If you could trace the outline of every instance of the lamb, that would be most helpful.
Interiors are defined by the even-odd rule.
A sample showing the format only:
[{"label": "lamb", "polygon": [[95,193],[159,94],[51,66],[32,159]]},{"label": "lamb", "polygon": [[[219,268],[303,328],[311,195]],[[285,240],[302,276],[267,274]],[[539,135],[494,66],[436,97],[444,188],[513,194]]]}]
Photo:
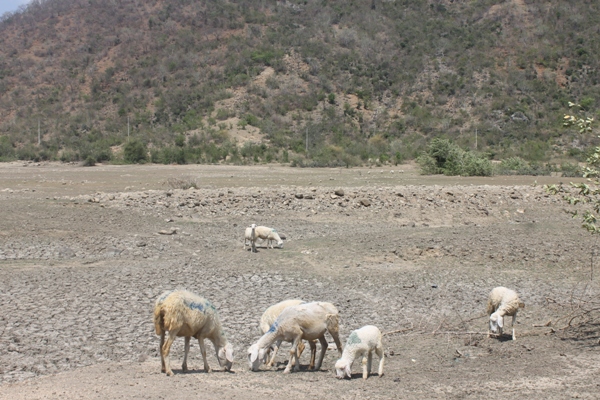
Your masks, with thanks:
[{"label": "lamb", "polygon": [[[285,300],[267,308],[263,314],[260,321],[260,328],[262,335],[268,332],[271,326],[284,309],[290,306],[293,306],[305,303],[303,300]],[[274,363],[277,352],[281,344],[282,340],[279,340],[267,350],[267,354],[273,349],[273,353],[270,359],[267,363],[267,366],[272,367]],[[313,368],[316,354],[316,345],[314,341],[310,341],[311,353],[311,357],[309,366],[309,370]],[[298,345],[298,352],[300,357],[305,347],[301,341]]]},{"label": "lamb", "polygon": [[298,346],[301,340],[319,340],[321,344],[321,353],[315,367],[315,371],[320,369],[328,344],[324,333],[328,331],[333,338],[341,357],[342,351],[342,346],[339,340],[339,312],[333,304],[325,302],[313,302],[287,307],[282,312],[266,333],[254,344],[248,350],[249,367],[253,371],[257,371],[260,363],[265,361],[269,347],[275,342],[283,340],[292,342],[289,362],[283,373],[291,373],[292,364],[295,364],[294,371],[299,371],[300,367],[299,361]]},{"label": "lamb", "polygon": [[[187,358],[189,350],[191,337],[195,337],[199,343],[204,363],[204,369],[207,373],[212,371],[207,362],[204,339],[208,339],[213,343],[219,363],[226,371],[231,370],[234,356],[233,347],[227,340],[214,305],[206,299],[188,291],[182,290],[164,292],[155,302],[154,311],[154,322],[156,334],[161,336],[160,346],[161,364],[161,372],[165,372],[169,376],[173,375],[170,365],[169,354],[171,346],[176,337],[185,337],[185,349],[182,367],[183,372],[187,372]],[[165,331],[168,331],[168,337],[165,343]]]},{"label": "lamb", "polygon": [[525,304],[520,300],[517,293],[510,289],[503,287],[496,287],[490,293],[487,305],[487,314],[490,315],[489,322],[488,338],[492,332],[493,333],[501,337],[504,324],[503,317],[506,316],[512,316],[512,339],[516,340],[514,325],[519,308],[524,308]]},{"label": "lamb", "polygon": [[[260,238],[263,241],[267,240],[267,248],[269,247],[274,248],[272,242],[277,242],[277,246],[282,249],[283,245],[283,241],[280,236],[275,229],[264,226],[256,226],[255,230],[256,238]],[[248,235],[248,227],[246,230],[246,238]]]},{"label": "lamb", "polygon": [[342,379],[346,377],[351,378],[351,369],[355,359],[362,356],[363,379],[367,379],[371,371],[372,357],[373,350],[376,352],[379,358],[379,365],[378,374],[380,378],[383,375],[384,357],[382,341],[382,334],[378,328],[372,325],[368,325],[352,332],[349,336],[341,358],[336,362],[335,366],[337,378]]},{"label": "lamb", "polygon": [[255,243],[257,238],[258,238],[256,234],[256,224],[252,224],[251,226],[246,228],[245,233],[243,250],[244,248],[244,251],[249,240],[251,247],[251,251],[255,253],[256,251],[257,253]]}]

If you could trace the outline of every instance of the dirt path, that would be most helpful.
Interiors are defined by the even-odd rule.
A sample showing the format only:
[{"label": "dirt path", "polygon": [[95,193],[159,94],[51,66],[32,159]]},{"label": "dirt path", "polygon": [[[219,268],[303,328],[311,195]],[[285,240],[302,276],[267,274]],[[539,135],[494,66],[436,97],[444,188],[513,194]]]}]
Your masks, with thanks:
[{"label": "dirt path", "polygon": [[[380,169],[291,169],[282,167],[182,166],[102,166],[91,168],[55,164],[26,166],[0,163],[0,307],[0,398],[188,398],[195,394],[210,399],[274,396],[341,398],[487,398],[490,392],[533,398],[595,398],[600,389],[594,377],[600,373],[598,330],[592,327],[550,333],[552,327],[533,327],[561,317],[567,311],[552,300],[567,302],[571,296],[599,296],[598,281],[589,282],[591,238],[563,210],[563,203],[545,194],[540,185],[559,178],[505,177],[477,179],[418,176],[411,166]],[[332,301],[340,308],[342,340],[352,329],[374,323],[383,331],[404,330],[385,337],[386,361],[384,378],[359,379],[360,360],[354,366],[355,380],[338,382],[332,371],[337,352],[329,350],[321,371],[282,375],[283,366],[255,373],[247,371],[246,348],[258,338],[258,321],[264,308],[285,298]],[[150,319],[153,301],[162,291],[179,287],[186,287],[214,301],[237,355],[233,373],[203,374],[198,346],[192,346],[189,374],[161,375],[157,339]],[[485,301],[490,289],[499,285],[514,287],[527,305],[517,318],[517,342],[486,339]],[[272,226],[287,236],[283,250],[260,248],[256,255],[242,250],[243,229],[252,222]],[[174,344],[171,359],[177,368],[182,360],[183,339]],[[183,190],[168,184],[176,181],[196,184],[197,188]],[[219,370],[213,353],[208,362]]]}]

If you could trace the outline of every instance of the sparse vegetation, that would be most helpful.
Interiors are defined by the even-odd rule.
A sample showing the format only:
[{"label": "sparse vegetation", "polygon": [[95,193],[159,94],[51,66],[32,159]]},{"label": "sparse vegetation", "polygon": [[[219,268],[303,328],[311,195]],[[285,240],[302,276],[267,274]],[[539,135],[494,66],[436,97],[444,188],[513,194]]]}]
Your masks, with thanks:
[{"label": "sparse vegetation", "polygon": [[[49,0],[34,3],[0,19],[0,103],[0,160],[23,159],[84,161],[91,156],[98,161],[137,162],[111,152],[111,147],[126,145],[129,133],[149,147],[152,162],[178,163],[251,162],[281,161],[284,150],[295,165],[344,165],[396,163],[419,156],[433,138],[450,138],[463,149],[475,149],[494,161],[519,157],[532,165],[545,165],[555,156],[581,158],[599,143],[596,137],[561,132],[561,121],[554,117],[576,96],[582,108],[591,114],[600,95],[600,43],[595,32],[600,21],[592,3],[582,0],[568,2],[535,0],[520,4],[489,2],[458,2],[435,5],[424,2],[349,3],[226,1],[184,1],[164,0],[104,2],[93,1],[81,9],[74,0]],[[257,127],[271,150],[246,160],[227,137],[229,130]],[[477,157],[468,161],[472,173],[487,174],[489,167]],[[201,137],[201,143],[180,142],[182,137]],[[223,122],[238,117],[239,125]]]}]

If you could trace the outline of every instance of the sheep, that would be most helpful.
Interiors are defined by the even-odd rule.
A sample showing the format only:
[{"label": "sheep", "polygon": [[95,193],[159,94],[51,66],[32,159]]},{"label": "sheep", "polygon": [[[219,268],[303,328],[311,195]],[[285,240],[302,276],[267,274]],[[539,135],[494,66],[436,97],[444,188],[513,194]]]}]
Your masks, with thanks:
[{"label": "sheep", "polygon": [[[233,347],[228,341],[223,330],[214,305],[206,299],[186,290],[165,291],[156,301],[154,308],[154,322],[156,334],[160,336],[161,372],[165,372],[169,376],[173,375],[170,365],[169,354],[171,346],[176,337],[185,337],[185,348],[182,368],[183,372],[187,372],[187,359],[191,337],[195,337],[199,343],[204,363],[204,371],[212,372],[207,362],[204,340],[208,339],[213,343],[219,363],[226,371],[231,370],[234,356]],[[165,343],[165,331],[168,331],[168,337]]]},{"label": "sheep", "polygon": [[490,315],[489,322],[488,338],[492,332],[500,337],[501,337],[504,324],[503,317],[506,316],[512,316],[512,339],[516,340],[514,325],[519,308],[524,308],[525,304],[520,300],[517,293],[510,289],[503,287],[496,287],[491,292],[488,299],[487,308],[487,314]]},{"label": "sheep", "polygon": [[[271,326],[284,309],[290,306],[293,306],[305,303],[303,300],[285,300],[267,308],[263,314],[260,321],[260,326],[261,334],[264,334],[268,332]],[[279,340],[270,348],[266,352],[270,353],[273,349],[273,353],[270,359],[267,363],[267,366],[272,367],[274,363],[277,352],[281,344],[282,340]],[[311,349],[311,358],[310,360],[309,369],[313,369],[316,352],[316,344],[313,340],[309,342]],[[301,355],[305,347],[302,341],[298,344],[298,354]]]},{"label": "sheep", "polygon": [[339,312],[333,304],[325,302],[313,302],[287,307],[282,312],[266,333],[254,344],[248,350],[248,356],[249,366],[252,371],[257,371],[261,361],[266,361],[267,351],[272,344],[280,340],[293,342],[289,361],[283,373],[291,373],[292,364],[295,364],[294,371],[299,371],[300,367],[298,350],[298,346],[301,340],[319,340],[321,344],[321,352],[314,370],[320,370],[328,344],[325,338],[325,331],[329,332],[333,338],[341,357],[342,351],[342,346],[339,340]]},{"label": "sheep", "polygon": [[376,352],[379,358],[379,365],[378,374],[380,378],[383,375],[384,357],[382,341],[382,334],[378,328],[372,325],[368,325],[352,332],[349,336],[343,351],[342,357],[336,362],[335,366],[337,378],[342,379],[346,377],[351,378],[351,370],[354,360],[363,355],[362,361],[363,379],[367,379],[371,371],[372,357],[373,350]]},{"label": "sheep", "polygon": [[243,250],[246,250],[246,246],[249,240],[251,247],[251,251],[255,253],[257,252],[256,249],[255,243],[257,238],[258,238],[256,234],[256,224],[252,224],[249,228],[248,226],[245,231],[244,242]]},{"label": "sheep", "polygon": [[267,240],[267,248],[269,247],[274,248],[272,242],[277,242],[277,246],[282,249],[283,245],[283,241],[275,229],[264,226],[257,226],[255,230],[256,232],[256,237],[259,238],[263,241]]}]

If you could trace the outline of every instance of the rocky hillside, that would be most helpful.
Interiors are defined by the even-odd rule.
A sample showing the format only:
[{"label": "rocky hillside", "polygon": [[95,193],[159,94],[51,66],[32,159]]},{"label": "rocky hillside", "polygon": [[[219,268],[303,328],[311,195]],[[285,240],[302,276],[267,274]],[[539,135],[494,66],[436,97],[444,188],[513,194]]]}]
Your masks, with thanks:
[{"label": "rocky hillside", "polygon": [[558,155],[576,156],[589,145],[591,139],[561,132],[561,118],[570,100],[579,102],[590,116],[595,113],[598,94],[599,17],[593,2],[546,0],[471,1],[455,0],[417,1],[392,0],[322,1],[184,0],[37,0],[17,13],[1,16],[0,34],[0,159],[108,160],[117,157],[124,144],[133,139],[145,146],[154,162],[291,162],[301,165],[350,165],[369,161],[392,162],[414,157],[431,137],[449,137],[464,147],[488,152],[494,159],[517,155],[536,162]]}]

